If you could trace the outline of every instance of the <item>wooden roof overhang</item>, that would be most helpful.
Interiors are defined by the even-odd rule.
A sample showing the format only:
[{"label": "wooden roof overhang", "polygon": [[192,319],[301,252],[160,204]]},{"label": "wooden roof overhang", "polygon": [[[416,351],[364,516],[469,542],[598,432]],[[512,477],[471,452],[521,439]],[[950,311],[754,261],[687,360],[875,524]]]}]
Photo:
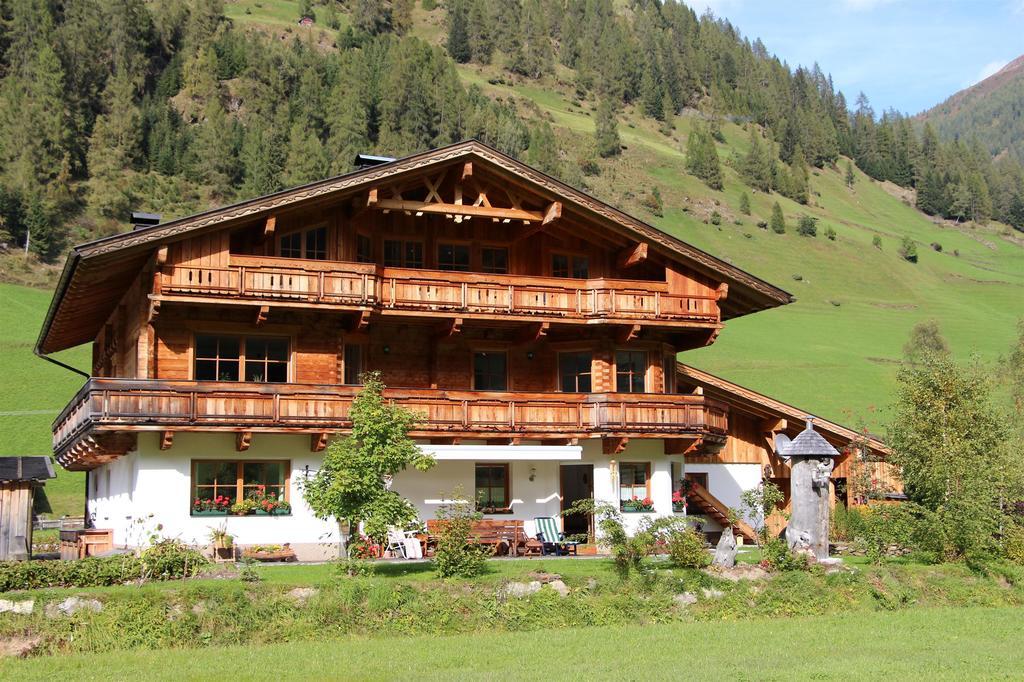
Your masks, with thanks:
[{"label": "wooden roof overhang", "polygon": [[[705,396],[712,397],[729,405],[730,410],[743,412],[763,420],[766,433],[785,432],[792,437],[803,430],[806,417],[812,413],[774,399],[690,366],[676,362],[679,379],[701,387]],[[862,443],[873,455],[883,457],[891,454],[890,448],[879,439],[824,419],[815,416],[814,427],[829,442],[841,451],[856,443]]]},{"label": "wooden roof overhang", "polygon": [[157,225],[95,240],[75,247],[68,258],[36,344],[36,352],[43,355],[91,341],[120,300],[126,288],[160,246],[214,230],[228,228],[256,220],[265,219],[298,206],[320,201],[338,200],[389,183],[397,183],[433,168],[469,161],[481,163],[489,171],[533,195],[557,204],[568,214],[639,243],[647,243],[653,252],[728,286],[728,296],[720,302],[723,320],[793,302],[791,294],[524,164],[478,141],[472,140],[413,155],[387,163]]}]

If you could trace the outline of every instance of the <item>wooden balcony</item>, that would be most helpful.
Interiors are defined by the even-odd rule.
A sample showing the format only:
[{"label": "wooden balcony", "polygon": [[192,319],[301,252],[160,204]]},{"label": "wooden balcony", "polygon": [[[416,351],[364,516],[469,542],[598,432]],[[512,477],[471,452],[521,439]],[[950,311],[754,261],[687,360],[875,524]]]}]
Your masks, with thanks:
[{"label": "wooden balcony", "polygon": [[[53,449],[66,468],[90,468],[128,450],[124,436],[142,431],[205,431],[306,433],[323,436],[351,428],[350,410],[359,386],[235,383],[90,378],[53,424]],[[385,397],[420,416],[411,435],[418,438],[519,438],[533,440],[605,437],[609,438],[724,439],[728,426],[728,406],[696,395],[630,394],[509,393],[388,388]],[[120,438],[114,445],[105,444],[104,439]]]},{"label": "wooden balcony", "polygon": [[685,295],[668,291],[666,282],[599,279],[587,280],[382,267],[372,264],[325,261],[301,261],[280,258],[233,256],[229,267],[198,267],[164,266],[158,273],[154,294],[160,300],[235,302],[345,310],[371,310],[386,314],[426,315],[446,314],[474,318],[560,321],[570,323],[607,323],[713,328],[721,326],[717,296]]}]

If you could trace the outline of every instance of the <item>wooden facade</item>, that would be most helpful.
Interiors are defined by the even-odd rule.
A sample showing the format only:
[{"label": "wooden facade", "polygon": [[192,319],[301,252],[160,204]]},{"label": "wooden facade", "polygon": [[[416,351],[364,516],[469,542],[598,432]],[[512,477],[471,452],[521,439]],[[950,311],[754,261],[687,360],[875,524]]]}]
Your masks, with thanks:
[{"label": "wooden facade", "polygon": [[789,294],[478,143],[469,142],[78,247],[69,259],[36,347],[40,355],[89,341],[93,344],[92,376],[53,424],[54,450],[65,468],[92,469],[134,448],[140,431],[159,432],[161,448],[172,448],[178,431],[233,432],[240,451],[261,433],[308,433],[313,452],[323,448],[329,436],[350,428],[348,414],[362,370],[380,370],[390,399],[418,414],[413,436],[445,443],[471,439],[495,443],[566,443],[591,438],[605,439],[605,453],[620,453],[631,439],[663,439],[665,452],[694,462],[759,464],[772,476],[786,477],[786,465],[771,452],[771,434],[791,427],[779,409],[676,367],[677,353],[713,343],[727,319],[787,303]]}]

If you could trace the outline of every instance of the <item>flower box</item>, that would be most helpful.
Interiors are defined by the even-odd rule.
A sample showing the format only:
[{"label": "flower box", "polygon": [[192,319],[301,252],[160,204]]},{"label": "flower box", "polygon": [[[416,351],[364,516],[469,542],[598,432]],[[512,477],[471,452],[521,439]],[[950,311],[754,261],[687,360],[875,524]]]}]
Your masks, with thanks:
[{"label": "flower box", "polygon": [[258,509],[253,512],[253,515],[260,516],[290,516],[290,510],[279,510],[275,509],[270,511],[267,511],[262,509]]},{"label": "flower box", "polygon": [[687,506],[685,503],[681,503],[673,502],[672,508],[674,513],[682,513],[687,510]]},{"label": "flower box", "polygon": [[228,516],[228,510],[192,510],[191,513],[192,516],[201,516],[205,517],[210,516]]}]

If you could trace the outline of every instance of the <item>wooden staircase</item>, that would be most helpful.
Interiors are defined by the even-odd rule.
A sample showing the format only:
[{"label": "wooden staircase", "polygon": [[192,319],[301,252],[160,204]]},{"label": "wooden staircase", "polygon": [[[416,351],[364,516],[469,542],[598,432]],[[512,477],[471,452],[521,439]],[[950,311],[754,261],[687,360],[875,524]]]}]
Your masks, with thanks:
[{"label": "wooden staircase", "polygon": [[[729,507],[711,494],[705,487],[694,481],[689,481],[688,502],[697,508],[699,512],[716,521],[724,527],[729,524]],[[736,520],[732,525],[734,533],[751,542],[757,542],[757,537],[755,530],[743,520]]]}]

